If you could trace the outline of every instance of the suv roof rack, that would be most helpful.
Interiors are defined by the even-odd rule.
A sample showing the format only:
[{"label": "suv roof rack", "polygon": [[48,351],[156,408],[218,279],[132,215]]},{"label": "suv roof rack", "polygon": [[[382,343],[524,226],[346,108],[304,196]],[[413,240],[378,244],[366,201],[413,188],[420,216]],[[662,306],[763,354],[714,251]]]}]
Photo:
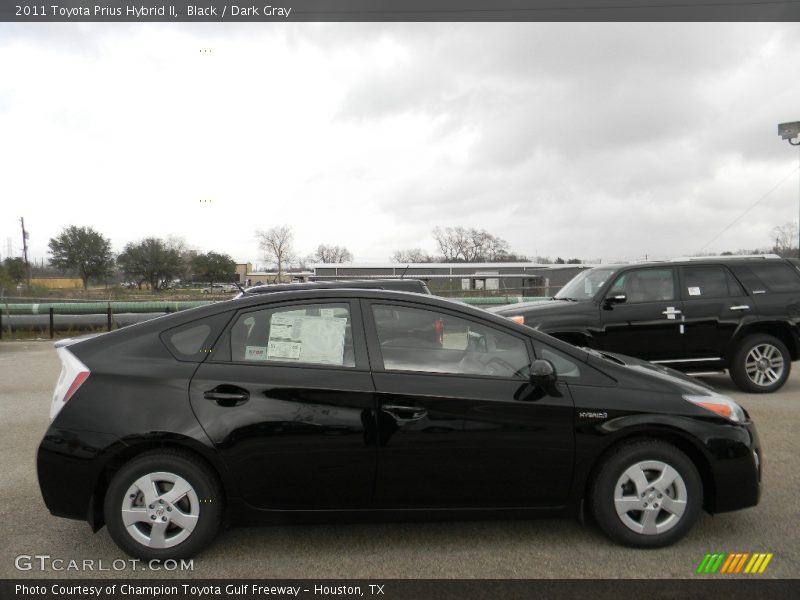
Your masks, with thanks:
[{"label": "suv roof rack", "polygon": [[670,259],[669,262],[696,261],[702,260],[717,259],[777,259],[782,258],[776,254],[755,254],[753,255],[721,255],[703,256],[679,257]]}]

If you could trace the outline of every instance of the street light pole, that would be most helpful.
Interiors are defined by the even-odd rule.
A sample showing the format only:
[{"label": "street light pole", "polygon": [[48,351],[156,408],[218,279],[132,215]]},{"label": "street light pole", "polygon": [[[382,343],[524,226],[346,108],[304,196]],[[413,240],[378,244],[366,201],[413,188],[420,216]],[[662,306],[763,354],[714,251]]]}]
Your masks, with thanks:
[{"label": "street light pole", "polygon": [[[794,122],[783,123],[778,125],[778,133],[781,137],[781,139],[787,140],[791,146],[800,146],[800,121]],[[800,208],[799,206],[798,219],[798,258],[800,258]],[[799,188],[799,195],[800,193],[800,186]]]}]

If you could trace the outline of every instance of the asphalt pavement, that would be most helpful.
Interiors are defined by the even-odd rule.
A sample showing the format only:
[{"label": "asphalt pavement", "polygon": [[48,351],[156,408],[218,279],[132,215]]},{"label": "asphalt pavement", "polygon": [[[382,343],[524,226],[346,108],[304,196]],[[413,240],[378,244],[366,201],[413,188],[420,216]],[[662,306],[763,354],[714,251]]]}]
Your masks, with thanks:
[{"label": "asphalt pavement", "polygon": [[[93,534],[86,523],[52,517],[43,504],[36,479],[35,452],[48,424],[49,401],[61,367],[51,342],[0,342],[0,500],[4,526],[0,539],[0,578],[53,577],[350,578],[705,578],[695,573],[706,552],[772,552],[774,556],[764,575],[735,575],[727,577],[770,577],[793,578],[800,576],[800,478],[798,421],[800,417],[800,362],[782,391],[767,396],[740,393],[725,375],[709,377],[705,380],[736,399],[750,412],[758,427],[764,451],[764,488],[761,502],[757,507],[713,517],[704,514],[686,538],[669,548],[644,551],[614,545],[593,526],[584,526],[574,519],[405,523],[297,525],[237,528],[224,532],[210,549],[194,558],[192,571],[177,572],[161,570],[142,572],[143,565],[122,564],[129,559],[114,545],[105,529]],[[91,561],[94,570],[67,570],[70,561]],[[42,562],[50,565],[54,559],[64,559],[64,570],[38,569]],[[21,556],[45,556],[49,559],[17,559]],[[33,563],[31,570],[19,570],[15,564],[23,566]]]}]

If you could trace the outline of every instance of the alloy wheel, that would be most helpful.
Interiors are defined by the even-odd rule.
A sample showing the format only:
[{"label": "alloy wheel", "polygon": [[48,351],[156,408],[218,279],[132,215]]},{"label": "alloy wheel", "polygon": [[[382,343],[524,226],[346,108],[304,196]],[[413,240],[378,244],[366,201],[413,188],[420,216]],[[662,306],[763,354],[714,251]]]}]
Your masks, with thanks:
[{"label": "alloy wheel", "polygon": [[780,349],[773,345],[768,343],[762,343],[753,347],[748,353],[745,359],[745,371],[748,377],[755,385],[762,386],[768,386],[773,384],[781,378],[785,367],[783,357]]},{"label": "alloy wheel", "polygon": [[139,543],[150,548],[170,548],[186,540],[192,533],[197,525],[200,513],[200,507],[197,494],[191,484],[184,478],[170,472],[154,472],[139,477],[128,489],[123,498],[121,509],[121,515],[124,526],[131,537]]},{"label": "alloy wheel", "polygon": [[668,464],[657,460],[649,460],[636,463],[626,469],[619,478],[615,487],[614,498],[614,506],[621,521],[629,529],[641,535],[655,535],[664,533],[677,525],[686,510],[688,498],[686,484],[678,471]]}]

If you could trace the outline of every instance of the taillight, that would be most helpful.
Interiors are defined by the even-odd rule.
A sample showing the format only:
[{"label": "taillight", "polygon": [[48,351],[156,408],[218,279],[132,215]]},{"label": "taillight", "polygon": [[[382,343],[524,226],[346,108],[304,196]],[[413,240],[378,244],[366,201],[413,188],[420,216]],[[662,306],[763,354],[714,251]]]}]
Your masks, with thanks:
[{"label": "taillight", "polygon": [[435,330],[436,340],[439,345],[443,345],[443,341],[444,323],[442,319],[437,319],[435,322]]},{"label": "taillight", "polygon": [[65,404],[77,391],[90,375],[90,370],[73,354],[65,347],[57,348],[57,353],[62,363],[62,369],[53,394],[50,412],[51,422]]}]

